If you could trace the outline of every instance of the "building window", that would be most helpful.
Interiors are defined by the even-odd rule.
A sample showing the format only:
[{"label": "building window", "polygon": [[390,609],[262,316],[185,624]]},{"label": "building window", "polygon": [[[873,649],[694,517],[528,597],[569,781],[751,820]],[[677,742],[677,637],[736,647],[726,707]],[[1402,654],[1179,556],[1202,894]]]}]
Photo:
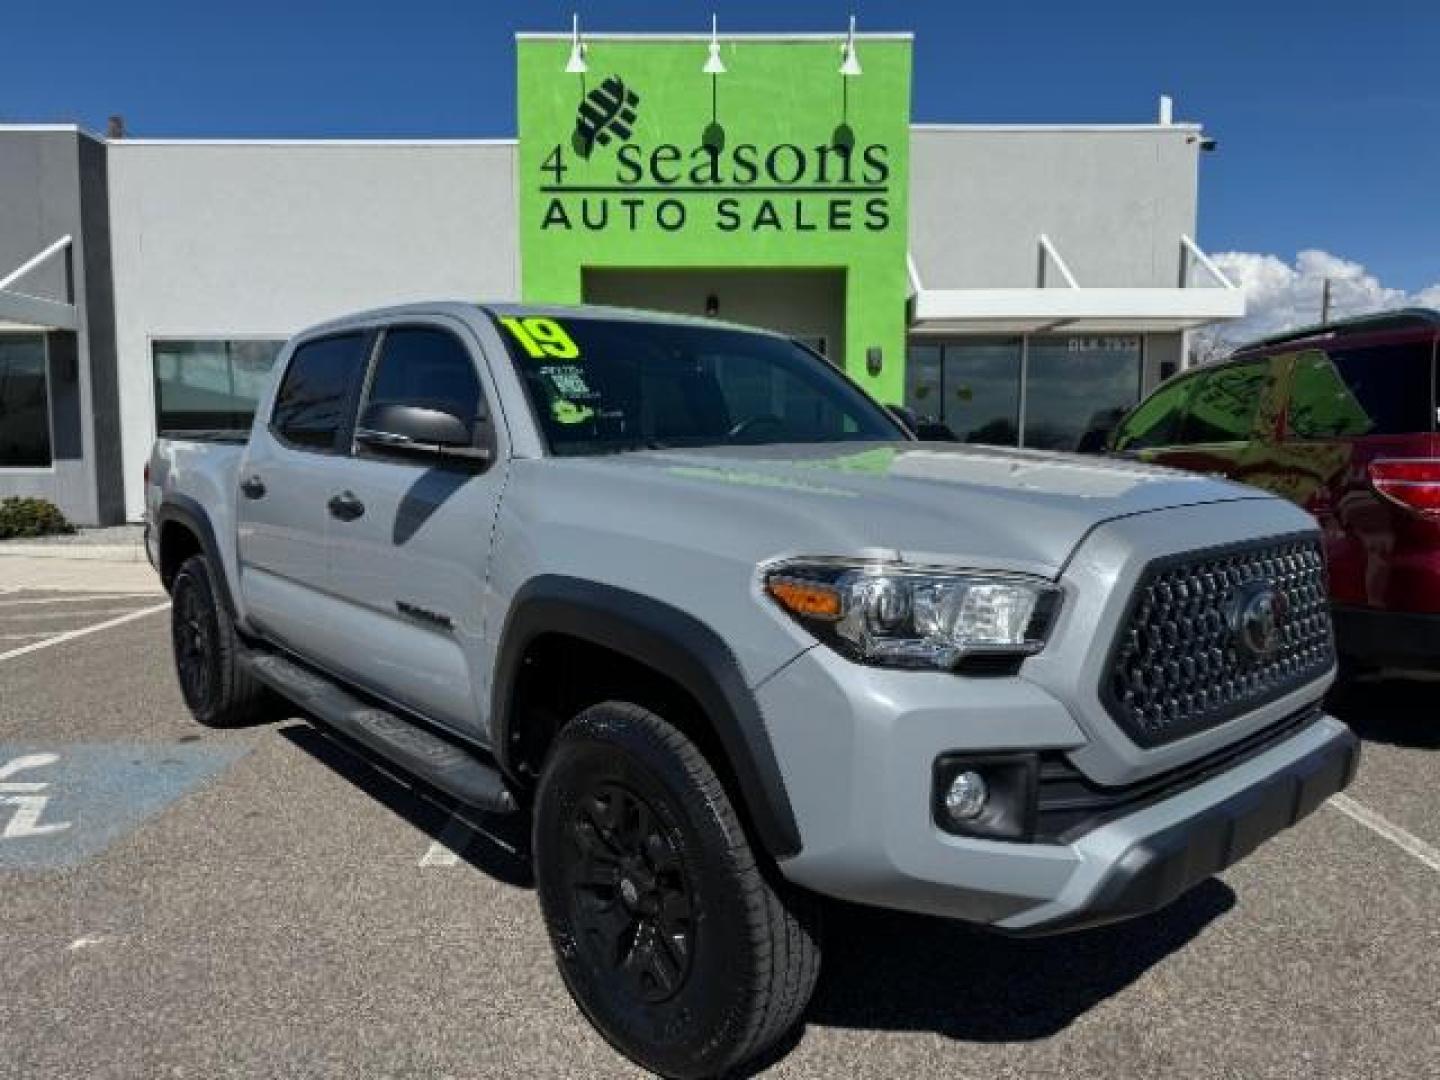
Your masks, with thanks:
[{"label": "building window", "polygon": [[245,430],[250,427],[258,399],[284,341],[268,339],[240,340],[167,340],[152,343],[158,433],[162,435],[211,431]]},{"label": "building window", "polygon": [[909,346],[907,358],[907,404],[918,416],[944,422],[961,442],[1015,447],[1020,433],[1023,341],[1020,337],[973,336],[940,344],[916,343]]},{"label": "building window", "polygon": [[919,415],[944,422],[963,442],[1072,451],[1094,443],[1096,433],[1108,431],[1140,397],[1143,351],[1140,336],[1067,336],[993,337],[980,335],[939,342],[918,338],[908,347],[906,404]]},{"label": "building window", "polygon": [[1139,400],[1142,378],[1142,349],[1140,336],[1112,335],[1031,336],[1028,343],[1024,435],[1025,447],[1069,451],[1094,443],[1094,433],[1110,431]]},{"label": "building window", "polygon": [[49,399],[45,337],[41,334],[0,334],[0,468],[49,467],[52,463]]}]

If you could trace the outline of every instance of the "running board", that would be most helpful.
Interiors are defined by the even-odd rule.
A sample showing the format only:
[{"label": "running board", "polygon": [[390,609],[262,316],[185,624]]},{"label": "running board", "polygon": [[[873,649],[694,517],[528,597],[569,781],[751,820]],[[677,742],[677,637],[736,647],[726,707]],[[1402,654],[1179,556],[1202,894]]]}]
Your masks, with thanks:
[{"label": "running board", "polygon": [[277,654],[256,651],[248,659],[256,678],[284,697],[314,714],[317,718],[391,762],[465,804],[490,813],[511,813],[517,809],[516,800],[496,768],[472,754],[393,712],[366,703],[335,682]]}]

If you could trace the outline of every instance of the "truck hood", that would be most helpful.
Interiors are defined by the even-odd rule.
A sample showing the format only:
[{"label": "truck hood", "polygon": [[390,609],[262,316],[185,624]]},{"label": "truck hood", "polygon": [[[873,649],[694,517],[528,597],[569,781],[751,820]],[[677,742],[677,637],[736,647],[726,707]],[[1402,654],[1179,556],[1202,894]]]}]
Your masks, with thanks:
[{"label": "truck hood", "polygon": [[1249,487],[1154,466],[1067,454],[942,443],[807,444],[641,451],[598,458],[569,458],[565,463],[605,472],[604,487],[633,478],[661,521],[691,512],[727,533],[743,532],[752,543],[778,554],[872,554],[919,563],[954,563],[958,557],[974,565],[1054,575],[1089,531],[1104,521],[1175,507],[1273,497]]}]

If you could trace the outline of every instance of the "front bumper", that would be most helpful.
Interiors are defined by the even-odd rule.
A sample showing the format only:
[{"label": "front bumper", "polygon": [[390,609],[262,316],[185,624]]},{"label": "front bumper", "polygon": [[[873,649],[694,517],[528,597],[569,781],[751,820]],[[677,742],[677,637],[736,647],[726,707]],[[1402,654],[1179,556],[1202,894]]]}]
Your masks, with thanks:
[{"label": "front bumper", "polygon": [[1118,857],[1110,856],[1108,867],[1083,898],[1073,897],[1050,912],[1033,912],[999,927],[1020,934],[1051,934],[1085,928],[1135,917],[1164,907],[1195,886],[1250,854],[1264,841],[1303,819],[1351,781],[1359,762],[1359,743],[1353,732],[1326,717],[1327,738],[1312,749],[1283,763],[1275,772],[1169,826],[1138,837]]},{"label": "front bumper", "polygon": [[1072,753],[1088,741],[1061,703],[1024,678],[974,679],[870,669],[857,679],[852,665],[819,648],[798,659],[760,688],[760,700],[802,836],[801,853],[780,865],[787,878],[817,892],[856,902],[959,919],[1022,935],[1054,933],[1125,919],[1161,907],[1309,813],[1351,780],[1358,760],[1358,741],[1341,722],[1323,715],[1222,768],[1191,777],[1172,791],[1051,841],[1018,842],[955,835],[939,828],[932,815],[930,773],[936,757],[951,753]]}]

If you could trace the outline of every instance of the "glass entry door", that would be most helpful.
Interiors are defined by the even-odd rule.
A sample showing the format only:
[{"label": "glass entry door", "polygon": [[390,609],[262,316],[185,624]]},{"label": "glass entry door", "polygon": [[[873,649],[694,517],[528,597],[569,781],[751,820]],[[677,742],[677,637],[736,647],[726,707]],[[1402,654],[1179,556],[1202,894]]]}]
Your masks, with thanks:
[{"label": "glass entry door", "polygon": [[975,337],[941,345],[912,345],[907,356],[907,405],[920,416],[942,420],[962,442],[1016,446],[1020,427],[1022,339],[1005,337]]}]

